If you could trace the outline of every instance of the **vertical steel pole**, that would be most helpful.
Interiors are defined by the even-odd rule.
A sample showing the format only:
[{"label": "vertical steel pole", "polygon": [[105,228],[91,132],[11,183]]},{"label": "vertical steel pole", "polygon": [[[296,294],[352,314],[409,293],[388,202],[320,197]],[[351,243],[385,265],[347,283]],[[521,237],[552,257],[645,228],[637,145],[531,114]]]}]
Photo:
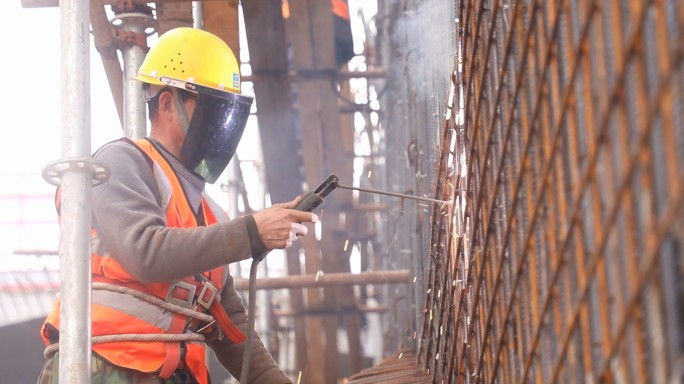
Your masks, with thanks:
[{"label": "vertical steel pole", "polygon": [[125,132],[126,136],[133,139],[142,138],[146,136],[146,113],[142,89],[140,82],[132,77],[137,76],[137,72],[145,57],[145,53],[142,47],[132,44],[127,44],[122,50],[124,65],[124,101],[124,110]]},{"label": "vertical steel pole", "polygon": [[60,0],[61,32],[61,105],[62,159],[46,165],[43,171],[44,179],[54,185],[61,186],[61,199],[60,222],[61,232],[59,248],[61,285],[59,375],[59,383],[90,383],[91,329],[90,293],[91,279],[90,236],[91,224],[91,199],[92,185],[102,183],[108,179],[109,171],[105,165],[90,158],[90,66],[89,57],[90,37],[89,0]]},{"label": "vertical steel pole", "polygon": [[[145,103],[140,81],[134,79],[146,55],[145,48],[133,43],[126,43],[121,50],[123,59],[124,71],[124,130],[126,137],[136,139],[145,137],[147,133]],[[120,25],[114,24],[119,28],[126,32],[132,32],[136,34],[144,34],[148,33],[147,29],[155,25],[152,17],[144,14],[136,13],[128,13],[126,14],[118,15],[116,20],[120,21]]]},{"label": "vertical steel pole", "polygon": [[[61,289],[59,383],[90,383],[91,332],[90,291],[91,277],[90,240],[91,218],[91,174],[86,167],[70,167],[62,173],[61,194],[61,235],[59,247],[61,267],[60,271]],[[90,64],[89,60],[90,44],[89,0],[60,0],[61,31],[61,55],[62,59],[61,76],[62,97],[61,108],[62,158],[76,158],[90,156]]]},{"label": "vertical steel pole", "polygon": [[196,1],[192,1],[193,28],[202,29],[203,27],[203,11],[202,2],[198,0]]}]

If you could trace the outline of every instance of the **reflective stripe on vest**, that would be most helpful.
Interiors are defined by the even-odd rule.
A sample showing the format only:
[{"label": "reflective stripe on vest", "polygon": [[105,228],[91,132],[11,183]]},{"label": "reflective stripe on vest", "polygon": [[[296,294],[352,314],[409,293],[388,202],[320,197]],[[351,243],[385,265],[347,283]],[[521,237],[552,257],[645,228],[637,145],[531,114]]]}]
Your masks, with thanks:
[{"label": "reflective stripe on vest", "polygon": [[141,320],[146,323],[155,325],[153,326],[167,332],[171,324],[172,317],[170,312],[156,305],[146,302],[131,295],[105,290],[93,290],[91,296],[92,302],[115,310],[121,313]]}]

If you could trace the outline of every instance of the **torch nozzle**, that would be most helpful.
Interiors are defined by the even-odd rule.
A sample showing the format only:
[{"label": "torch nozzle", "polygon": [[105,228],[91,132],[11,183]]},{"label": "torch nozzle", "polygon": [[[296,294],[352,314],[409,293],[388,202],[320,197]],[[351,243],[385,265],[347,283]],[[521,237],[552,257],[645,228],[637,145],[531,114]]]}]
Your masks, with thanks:
[{"label": "torch nozzle", "polygon": [[439,204],[452,205],[452,201],[441,200],[423,197],[413,195],[396,193],[364,188],[343,185],[336,182],[336,187],[343,189],[354,190],[371,193],[378,194],[386,195],[396,197],[409,199],[421,201],[430,202]]}]

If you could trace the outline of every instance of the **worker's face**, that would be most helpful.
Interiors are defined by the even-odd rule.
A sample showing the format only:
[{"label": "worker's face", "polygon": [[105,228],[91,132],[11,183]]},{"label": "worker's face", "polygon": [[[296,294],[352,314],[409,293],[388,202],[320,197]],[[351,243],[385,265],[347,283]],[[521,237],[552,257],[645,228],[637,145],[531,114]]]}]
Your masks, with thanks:
[{"label": "worker's face", "polygon": [[[185,130],[192,119],[195,111],[197,100],[197,96],[189,92],[183,92],[171,87],[167,87],[160,91],[159,98],[159,105],[156,119],[158,127],[165,127],[157,132],[157,137],[167,149],[171,151],[175,156],[180,156],[180,150],[185,140],[186,134]],[[182,107],[176,98],[181,94]],[[187,117],[184,120],[183,116]]]}]

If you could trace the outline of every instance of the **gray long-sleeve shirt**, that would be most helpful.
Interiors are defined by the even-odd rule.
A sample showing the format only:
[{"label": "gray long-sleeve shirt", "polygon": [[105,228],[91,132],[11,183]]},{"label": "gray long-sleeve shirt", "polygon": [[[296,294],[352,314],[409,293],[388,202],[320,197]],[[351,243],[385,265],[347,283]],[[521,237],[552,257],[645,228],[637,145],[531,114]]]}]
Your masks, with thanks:
[{"label": "gray long-sleeve shirt", "polygon": [[[133,144],[123,141],[116,141],[106,145],[96,153],[95,158],[107,164],[112,172],[108,182],[94,188],[92,193],[93,224],[106,250],[131,275],[143,282],[157,282],[172,281],[207,271],[234,262],[251,258],[252,253],[260,252],[264,250],[257,233],[249,233],[247,221],[254,219],[242,217],[207,226],[192,228],[171,228],[166,226],[166,213],[161,207],[161,197],[150,162]],[[253,351],[249,379],[249,383],[291,383],[289,379],[278,367],[260,340],[256,337]],[[225,339],[208,342],[223,366],[235,377],[240,377],[243,356],[244,344],[235,344]],[[221,293],[221,303],[233,322],[246,334],[247,319],[242,301],[235,291],[232,278],[229,276]],[[204,184],[200,178],[188,171],[168,152],[163,153],[178,176],[192,206],[197,209]]]}]

